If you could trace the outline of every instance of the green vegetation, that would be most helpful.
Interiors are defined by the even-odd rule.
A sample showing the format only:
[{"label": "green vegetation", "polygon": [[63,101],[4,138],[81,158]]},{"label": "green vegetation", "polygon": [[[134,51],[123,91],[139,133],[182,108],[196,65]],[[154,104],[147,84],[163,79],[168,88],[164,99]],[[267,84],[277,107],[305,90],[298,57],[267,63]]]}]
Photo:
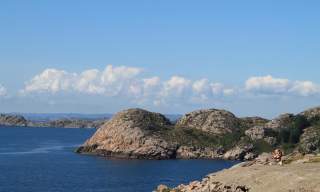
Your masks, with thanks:
[{"label": "green vegetation", "polygon": [[234,146],[237,142],[239,142],[241,138],[244,134],[239,132],[228,133],[220,136],[207,133],[197,129],[177,127],[171,128],[168,127],[158,132],[158,134],[165,138],[166,140],[186,146],[201,147],[222,147],[225,149],[229,149]]},{"label": "green vegetation", "polygon": [[268,143],[262,139],[254,141],[253,142],[254,148],[254,152],[258,153],[259,154],[263,152],[269,152],[273,151],[273,147]]},{"label": "green vegetation", "polygon": [[286,128],[280,130],[277,137],[278,142],[281,146],[283,150],[287,153],[292,151],[296,146],[296,145],[299,141],[304,129],[309,126],[310,126],[310,122],[303,116],[297,115],[293,120],[291,124]]},{"label": "green vegetation", "polygon": [[305,117],[301,116],[296,116],[293,120],[291,124],[287,128],[280,130],[278,137],[278,141],[282,144],[295,144],[299,142],[299,139],[302,133],[303,133],[303,129],[304,129],[309,126],[310,126],[310,124]]}]

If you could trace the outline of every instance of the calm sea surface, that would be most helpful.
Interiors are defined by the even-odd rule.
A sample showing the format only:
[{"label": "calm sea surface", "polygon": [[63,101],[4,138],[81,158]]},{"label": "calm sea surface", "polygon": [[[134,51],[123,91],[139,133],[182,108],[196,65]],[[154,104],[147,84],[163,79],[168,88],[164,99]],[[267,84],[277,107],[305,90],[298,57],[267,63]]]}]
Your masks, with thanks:
[{"label": "calm sea surface", "polygon": [[73,152],[76,146],[81,144],[95,132],[95,130],[85,129],[40,128],[26,128],[0,127],[0,191],[3,192],[109,192],[149,192],[156,188],[157,184],[166,184],[170,186],[174,186],[181,183],[187,183],[193,180],[199,179],[211,172],[217,171],[231,166],[237,162],[210,160],[164,160],[160,161],[156,160],[106,160],[100,157],[83,155],[80,155]]}]

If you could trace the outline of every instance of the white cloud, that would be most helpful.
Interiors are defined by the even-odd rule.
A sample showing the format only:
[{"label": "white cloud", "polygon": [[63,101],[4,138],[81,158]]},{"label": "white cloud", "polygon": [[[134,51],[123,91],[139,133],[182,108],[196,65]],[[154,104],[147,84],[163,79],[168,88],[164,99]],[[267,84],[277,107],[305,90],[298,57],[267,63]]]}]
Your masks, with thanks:
[{"label": "white cloud", "polygon": [[[158,76],[148,77],[142,77],[142,73],[143,69],[123,66],[117,67],[109,65],[103,70],[91,69],[78,73],[73,73],[62,70],[54,69],[47,69],[35,76],[29,81],[25,85],[22,91],[25,94],[42,93],[56,94],[61,93],[76,93],[94,95],[98,95],[106,97],[115,97],[125,99],[136,104],[145,104],[158,106],[165,105],[204,104],[213,104],[218,101],[223,101],[226,97],[233,96],[237,97],[246,96],[250,96],[245,93],[254,93],[253,97],[260,94],[264,95],[307,96],[320,94],[320,86],[310,81],[293,81],[283,78],[275,78],[270,75],[258,77],[251,77],[245,82],[244,86],[236,87],[230,87],[218,82],[211,82],[205,78],[194,80],[187,79],[186,77],[174,75],[167,80],[161,80]],[[6,89],[0,85],[0,96],[6,94]]]},{"label": "white cloud", "polygon": [[260,77],[252,77],[247,80],[245,84],[245,89],[248,91],[263,94],[275,94],[288,95],[293,94],[301,96],[308,96],[320,93],[320,87],[314,83],[310,81],[290,81],[289,79],[279,78],[275,78],[270,75],[266,76]]},{"label": "white cloud", "polygon": [[213,95],[220,95],[229,96],[234,94],[235,90],[233,88],[229,88],[224,85],[220,83],[211,83],[211,90]]},{"label": "white cloud", "polygon": [[101,73],[99,70],[95,69],[90,69],[92,70],[87,70],[83,72],[79,75],[78,74],[76,80],[73,84],[75,89],[80,92],[84,92],[92,94],[103,94],[105,91],[105,89],[102,85],[101,87],[100,79]]},{"label": "white cloud", "polygon": [[182,96],[190,89],[191,81],[183,77],[177,76],[172,76],[168,81],[164,82],[164,85],[161,96],[173,96],[177,97]]},{"label": "white cloud", "polygon": [[192,86],[192,88],[195,93],[202,94],[207,94],[210,90],[210,84],[208,80],[209,79],[201,79],[196,81],[195,81]]},{"label": "white cloud", "polygon": [[35,93],[44,92],[55,93],[65,91],[74,91],[82,93],[93,94],[118,95],[127,85],[125,84],[129,82],[142,71],[138,68],[121,66],[119,67],[114,67],[111,65],[109,65],[102,71],[95,69],[86,70],[79,74],[75,73],[69,73],[65,71],[61,70],[53,69],[47,69],[38,75],[37,75],[28,82],[23,90],[24,93]]},{"label": "white cloud", "polygon": [[297,81],[293,83],[291,88],[290,88],[289,92],[292,92],[302,96],[308,96],[320,93],[320,86],[310,81]]},{"label": "white cloud", "polygon": [[112,65],[108,65],[103,72],[101,78],[101,83],[105,85],[109,85],[120,81],[126,81],[135,77],[142,71],[140,68],[130,67],[123,66],[117,67],[113,67]]},{"label": "white cloud", "polygon": [[245,84],[245,89],[249,91],[252,91],[264,93],[282,93],[287,92],[290,86],[290,83],[288,79],[275,78],[270,75],[266,76],[260,77],[252,77],[247,80]]},{"label": "white cloud", "polygon": [[223,88],[223,93],[225,96],[229,96],[234,94],[235,92],[235,90],[231,88],[225,88],[224,90]]},{"label": "white cloud", "polygon": [[160,83],[160,78],[158,77],[153,77],[149,78],[143,79],[144,85],[146,88],[149,88],[158,86]]},{"label": "white cloud", "polygon": [[24,92],[47,92],[56,93],[56,92],[64,90],[65,91],[69,89],[74,81],[75,77],[76,79],[76,74],[71,74],[66,72],[66,71],[54,69],[46,69],[40,74],[35,76],[31,81],[27,83],[24,89]]},{"label": "white cloud", "polygon": [[0,96],[6,96],[7,95],[7,91],[5,87],[0,84]]}]

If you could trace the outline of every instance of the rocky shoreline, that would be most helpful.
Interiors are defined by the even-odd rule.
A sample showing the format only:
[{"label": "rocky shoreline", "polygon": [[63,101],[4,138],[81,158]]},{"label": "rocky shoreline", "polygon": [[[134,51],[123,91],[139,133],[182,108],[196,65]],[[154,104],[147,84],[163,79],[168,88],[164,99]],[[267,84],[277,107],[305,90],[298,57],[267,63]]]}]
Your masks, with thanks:
[{"label": "rocky shoreline", "polygon": [[69,119],[65,118],[61,119],[44,121],[34,121],[28,120],[24,117],[20,115],[0,114],[0,125],[5,126],[26,127],[42,127],[67,128],[98,128],[102,125],[108,120],[106,119],[95,120],[77,119],[73,119],[75,118]]}]

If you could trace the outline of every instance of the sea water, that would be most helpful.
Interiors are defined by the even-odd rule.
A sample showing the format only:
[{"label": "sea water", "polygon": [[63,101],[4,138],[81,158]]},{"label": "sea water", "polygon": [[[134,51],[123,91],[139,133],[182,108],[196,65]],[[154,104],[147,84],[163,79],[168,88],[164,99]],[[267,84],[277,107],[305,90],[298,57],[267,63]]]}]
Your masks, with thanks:
[{"label": "sea water", "polygon": [[230,167],[238,162],[231,161],[215,160],[107,160],[101,157],[77,154],[73,152],[76,147],[80,145],[96,131],[93,129],[77,129],[55,128],[29,128],[7,127],[2,126],[0,129],[0,191],[3,192],[149,192],[156,188],[158,184],[164,184],[170,186],[175,186],[182,183],[187,183],[194,180],[198,180],[210,173],[226,168]]}]

